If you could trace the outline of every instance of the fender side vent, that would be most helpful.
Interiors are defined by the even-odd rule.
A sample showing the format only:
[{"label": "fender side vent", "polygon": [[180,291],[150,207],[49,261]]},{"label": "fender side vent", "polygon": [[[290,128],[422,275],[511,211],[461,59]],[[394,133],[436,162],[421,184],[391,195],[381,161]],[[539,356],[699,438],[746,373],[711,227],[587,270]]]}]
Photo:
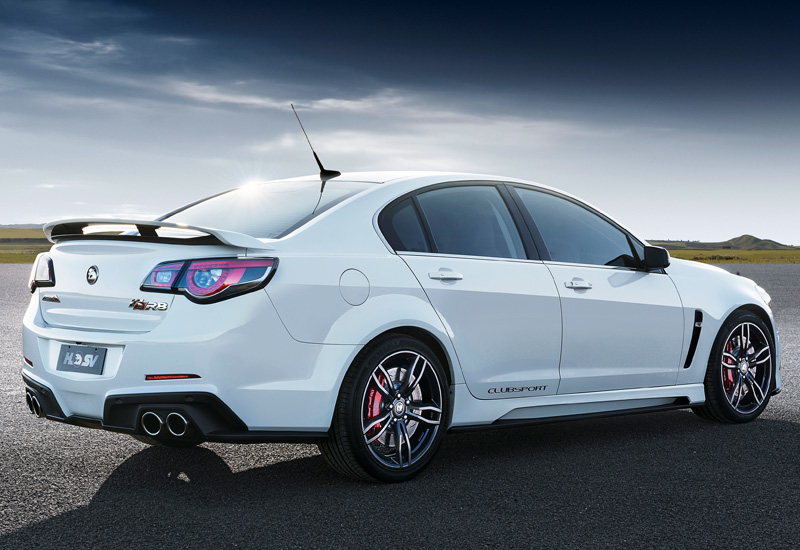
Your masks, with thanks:
[{"label": "fender side vent", "polygon": [[689,348],[684,368],[688,368],[690,367],[695,354],[702,328],[703,315],[700,310],[696,310],[695,313],[694,324]]}]

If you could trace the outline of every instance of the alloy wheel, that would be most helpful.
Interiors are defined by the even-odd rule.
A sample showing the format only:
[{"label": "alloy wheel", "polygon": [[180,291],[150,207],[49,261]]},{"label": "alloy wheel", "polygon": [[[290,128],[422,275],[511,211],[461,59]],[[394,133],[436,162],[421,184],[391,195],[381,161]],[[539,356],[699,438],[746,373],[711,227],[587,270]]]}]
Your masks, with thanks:
[{"label": "alloy wheel", "polygon": [[742,322],[734,327],[726,339],[721,357],[721,373],[723,389],[728,402],[735,411],[741,414],[749,414],[759,408],[769,394],[772,370],[772,356],[770,342],[759,326],[751,322]]},{"label": "alloy wheel", "polygon": [[443,415],[443,393],[441,381],[431,363],[419,352],[408,350],[401,350],[386,356],[373,370],[364,389],[361,401],[361,436],[371,456],[385,467],[393,469],[409,468],[420,460],[430,449],[440,428]]}]

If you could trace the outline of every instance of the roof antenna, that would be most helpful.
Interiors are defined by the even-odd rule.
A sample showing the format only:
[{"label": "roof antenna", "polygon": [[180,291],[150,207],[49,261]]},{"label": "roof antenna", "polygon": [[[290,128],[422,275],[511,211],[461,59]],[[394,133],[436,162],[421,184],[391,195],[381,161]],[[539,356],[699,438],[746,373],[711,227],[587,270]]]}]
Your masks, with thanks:
[{"label": "roof antenna", "polygon": [[324,190],[325,182],[330,179],[334,178],[341,175],[341,172],[333,170],[328,170],[324,168],[318,156],[314,150],[307,135],[307,134],[293,105],[290,103],[292,109],[300,125],[306,139],[312,151],[312,153],[320,170],[320,177],[322,181],[322,190]]}]

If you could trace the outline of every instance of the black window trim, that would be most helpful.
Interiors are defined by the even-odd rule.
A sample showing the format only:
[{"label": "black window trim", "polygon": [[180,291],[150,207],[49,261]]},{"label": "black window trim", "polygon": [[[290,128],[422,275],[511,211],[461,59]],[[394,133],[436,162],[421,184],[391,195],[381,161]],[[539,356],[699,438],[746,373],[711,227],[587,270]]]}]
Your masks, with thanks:
[{"label": "black window trim", "polygon": [[553,190],[514,182],[510,182],[505,185],[513,192],[510,193],[514,200],[531,232],[534,236],[534,240],[539,248],[544,261],[572,265],[595,267],[610,269],[637,271],[643,271],[645,267],[633,268],[621,266],[611,266],[571,262],[564,262],[553,260],[536,224],[516,190],[521,189],[548,194],[572,203],[595,215],[616,228],[629,239],[643,247],[646,246],[635,235],[607,216],[572,197],[557,192]]},{"label": "black window trim", "polygon": [[427,217],[419,202],[416,194],[409,197],[419,220],[421,225],[422,231],[428,244],[429,253],[434,254],[438,254],[438,247],[433,237]]},{"label": "black window trim", "polygon": [[[453,181],[434,184],[408,192],[393,200],[383,207],[377,218],[378,228],[383,239],[396,254],[405,253],[415,255],[443,255],[455,257],[461,257],[515,261],[540,261],[539,248],[531,234],[530,228],[523,216],[524,210],[520,208],[513,196],[508,190],[506,182],[494,180],[466,180],[464,181]],[[419,204],[417,196],[427,192],[445,188],[470,186],[495,187],[507,208],[522,243],[525,257],[521,258],[506,258],[490,256],[472,256],[457,254],[447,254],[438,251],[427,219],[423,210]],[[428,240],[430,252],[400,251],[394,249],[384,233],[383,226],[386,214],[392,210],[395,206],[410,197],[420,221],[426,238]]]}]

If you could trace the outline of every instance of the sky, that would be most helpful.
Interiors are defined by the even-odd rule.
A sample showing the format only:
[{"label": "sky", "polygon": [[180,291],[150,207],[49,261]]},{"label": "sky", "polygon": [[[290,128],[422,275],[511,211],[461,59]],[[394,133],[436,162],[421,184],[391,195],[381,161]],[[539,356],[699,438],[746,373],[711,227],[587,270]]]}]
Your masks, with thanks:
[{"label": "sky", "polygon": [[293,102],[325,167],[342,171],[383,170],[439,170],[484,173],[521,178],[563,189],[602,209],[644,238],[716,241],[747,234],[800,246],[800,8],[785,2],[612,2],[356,3],[188,2],[168,1],[0,0],[0,224],[39,223],[61,218],[107,216],[152,217],[208,195],[249,182],[312,174],[318,171],[289,106]]}]

